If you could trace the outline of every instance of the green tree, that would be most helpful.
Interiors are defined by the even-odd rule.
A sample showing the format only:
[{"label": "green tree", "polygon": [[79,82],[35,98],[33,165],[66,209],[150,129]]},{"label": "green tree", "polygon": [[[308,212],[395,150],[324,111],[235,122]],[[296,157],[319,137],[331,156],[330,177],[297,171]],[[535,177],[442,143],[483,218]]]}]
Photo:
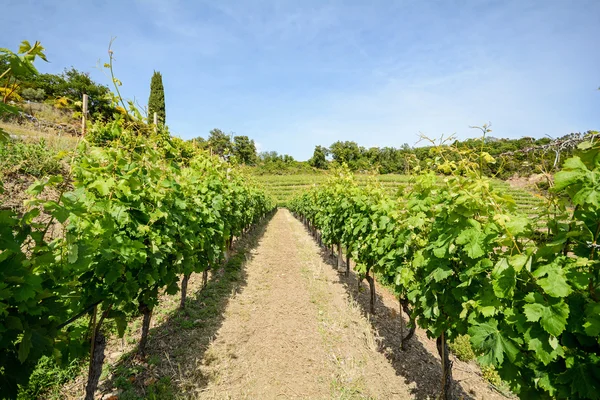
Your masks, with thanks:
[{"label": "green tree", "polygon": [[200,136],[199,137],[189,140],[194,143],[200,148],[206,148],[208,144],[206,139]]},{"label": "green tree", "polygon": [[357,143],[352,141],[337,141],[331,145],[329,149],[334,161],[340,164],[345,163],[352,169],[356,169],[357,163],[361,156],[359,147]]},{"label": "green tree", "polygon": [[89,73],[80,71],[71,66],[71,69],[65,69],[63,73],[58,77],[45,74],[39,80],[47,83],[47,85],[42,85],[38,88],[42,88],[47,95],[51,94],[55,97],[65,97],[71,100],[75,106],[75,110],[81,110],[80,103],[84,94],[88,94],[88,111],[93,119],[107,121],[111,119],[115,111],[110,98],[110,91],[108,87],[97,83],[92,80]]},{"label": "green tree", "polygon": [[256,148],[254,140],[250,140],[248,136],[234,136],[233,141],[233,154],[235,155],[239,162],[248,165],[256,165],[257,155]]},{"label": "green tree", "polygon": [[326,158],[330,151],[324,146],[317,145],[314,150],[312,158],[308,161],[311,166],[315,168],[322,169],[328,169],[328,163]]},{"label": "green tree", "polygon": [[58,74],[54,74],[44,73],[35,76],[27,82],[22,83],[24,88],[41,89],[45,91],[46,97],[52,97],[50,98],[60,97],[64,95],[64,90],[68,85],[65,79],[62,75]]},{"label": "green tree", "polygon": [[228,158],[232,151],[232,145],[230,135],[228,135],[221,130],[216,128],[210,131],[210,135],[208,139],[208,147],[212,149],[213,154],[216,154],[223,157]]},{"label": "green tree", "polygon": [[150,95],[148,102],[148,116],[151,122],[155,111],[157,113],[158,121],[163,124],[167,123],[166,122],[166,114],[165,101],[164,88],[162,80],[162,76],[160,72],[154,71],[151,81]]}]

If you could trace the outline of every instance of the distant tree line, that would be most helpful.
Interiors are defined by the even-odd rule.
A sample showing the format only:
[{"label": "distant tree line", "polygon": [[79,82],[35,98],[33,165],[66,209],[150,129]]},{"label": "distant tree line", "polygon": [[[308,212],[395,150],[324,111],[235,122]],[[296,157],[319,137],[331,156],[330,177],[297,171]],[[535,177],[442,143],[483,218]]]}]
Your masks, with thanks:
[{"label": "distant tree line", "polygon": [[240,135],[228,134],[219,129],[212,129],[207,140],[202,137],[198,137],[192,140],[200,147],[209,150],[212,154],[220,156],[227,160],[238,163],[252,166],[256,165],[259,159],[257,153],[255,142],[247,136]]},{"label": "distant tree line", "polygon": [[[440,157],[435,146],[410,147],[407,143],[398,148],[390,147],[363,147],[352,141],[336,141],[328,147],[320,145],[315,146],[313,156],[307,161],[297,161],[292,156],[271,151],[258,153],[254,141],[247,136],[228,134],[219,129],[214,129],[209,132],[208,139],[201,137],[192,140],[197,145],[232,162],[254,167],[257,174],[285,174],[308,173],[329,169],[345,163],[353,172],[373,172],[381,174],[409,174],[416,169],[428,168],[430,161]],[[537,139],[530,137],[515,139],[501,139],[487,136],[482,144],[482,139],[468,139],[446,144],[456,150],[444,153],[445,159],[457,163],[461,160],[461,150],[472,149],[485,152],[495,159],[495,163],[484,163],[484,174],[504,179],[514,175],[525,176],[544,171],[552,170],[556,161],[556,154],[549,145],[555,141],[548,137]],[[562,160],[570,156],[570,150],[562,150],[560,156]],[[557,139],[557,141],[565,140],[577,134],[569,134]],[[435,171],[441,173],[445,171]]]},{"label": "distant tree line", "polygon": [[[433,146],[414,147],[404,144],[400,148],[388,147],[377,147],[365,148],[352,141],[338,141],[327,147],[319,145],[315,147],[312,157],[308,160],[308,164],[314,168],[325,169],[344,163],[353,171],[371,171],[383,174],[393,173],[408,174],[415,168],[426,168],[429,160],[434,159],[438,156]],[[505,178],[515,175],[524,176],[553,168],[556,157],[555,152],[548,149],[540,150],[534,149],[550,143],[554,140],[547,137],[539,139],[528,137],[517,139],[502,139],[491,137],[486,137],[484,143],[479,139],[469,139],[452,143],[458,150],[470,148],[484,151],[496,159],[495,164],[487,164],[484,171],[487,175]],[[461,156],[458,152],[453,153],[446,153],[445,157],[451,161],[459,162]],[[560,156],[569,157],[569,151]],[[564,136],[558,140],[567,138],[574,134]]]}]

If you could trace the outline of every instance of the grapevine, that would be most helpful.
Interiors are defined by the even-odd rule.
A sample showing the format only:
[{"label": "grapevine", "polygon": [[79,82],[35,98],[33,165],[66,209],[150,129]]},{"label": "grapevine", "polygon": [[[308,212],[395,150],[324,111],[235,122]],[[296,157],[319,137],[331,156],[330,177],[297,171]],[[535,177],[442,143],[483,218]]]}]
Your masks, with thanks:
[{"label": "grapevine", "polygon": [[[446,342],[467,333],[482,365],[493,365],[502,377],[521,398],[553,398],[596,399],[600,397],[600,346],[598,238],[600,231],[600,147],[592,136],[578,146],[575,156],[566,160],[561,171],[555,174],[553,193],[562,200],[558,212],[546,216],[549,235],[535,235],[531,219],[516,212],[513,200],[493,189],[488,178],[482,175],[482,163],[495,161],[484,153],[476,154],[441,145],[435,165],[448,176],[441,185],[433,172],[423,172],[415,178],[409,190],[396,199],[390,199],[375,188],[358,188],[348,176],[335,178],[325,186],[313,189],[296,198],[290,205],[291,210],[324,238],[325,243],[342,239],[356,262],[358,275],[363,276],[372,271],[387,283],[394,286],[403,309],[410,314],[410,325],[419,324],[437,343],[442,362],[443,377],[440,391],[443,398],[451,398],[451,367]],[[460,152],[460,162],[447,162],[446,151]]]}]

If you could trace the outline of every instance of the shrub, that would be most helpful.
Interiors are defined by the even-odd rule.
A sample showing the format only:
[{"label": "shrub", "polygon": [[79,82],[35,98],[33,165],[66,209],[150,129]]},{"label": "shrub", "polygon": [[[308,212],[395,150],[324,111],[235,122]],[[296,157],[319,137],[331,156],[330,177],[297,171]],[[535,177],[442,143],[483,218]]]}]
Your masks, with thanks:
[{"label": "shrub", "polygon": [[449,347],[452,353],[459,359],[466,362],[475,359],[475,355],[472,349],[469,335],[459,335],[454,341],[449,343]]},{"label": "shrub", "polygon": [[42,89],[26,88],[21,91],[21,96],[26,100],[34,101],[39,102],[43,101],[45,99],[46,95],[45,91]]}]

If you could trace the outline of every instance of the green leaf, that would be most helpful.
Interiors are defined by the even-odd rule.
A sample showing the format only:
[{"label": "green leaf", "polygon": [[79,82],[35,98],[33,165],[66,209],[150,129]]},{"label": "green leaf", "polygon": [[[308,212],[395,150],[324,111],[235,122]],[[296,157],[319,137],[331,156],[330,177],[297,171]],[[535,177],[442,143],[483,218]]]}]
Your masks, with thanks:
[{"label": "green leaf", "polygon": [[554,179],[555,185],[553,189],[555,191],[559,191],[564,189],[569,186],[574,184],[585,180],[588,169],[578,156],[576,156],[566,160],[563,166],[562,170],[555,174]]},{"label": "green leaf", "polygon": [[483,364],[487,365],[492,364],[497,366],[503,364],[505,355],[513,363],[519,353],[519,350],[512,339],[503,336],[498,329],[498,323],[495,319],[491,319],[484,323],[476,323],[469,328],[469,334],[471,337],[471,342],[477,350],[483,351],[483,356],[480,358]]},{"label": "green leaf", "polygon": [[18,353],[18,358],[21,363],[23,363],[27,358],[29,354],[32,344],[31,340],[32,332],[28,330],[28,331],[25,332],[21,341],[19,344]]},{"label": "green leaf", "polygon": [[528,321],[532,322],[536,322],[540,320],[540,319],[544,313],[544,311],[545,307],[541,304],[536,303],[532,304],[528,304],[524,305],[524,313]]},{"label": "green leaf", "polygon": [[529,231],[529,227],[530,223],[529,219],[525,217],[521,217],[511,216],[510,219],[505,222],[505,225],[507,229],[513,236],[517,236],[528,231]]},{"label": "green leaf", "polygon": [[23,326],[20,318],[12,316],[8,316],[5,320],[5,324],[8,329],[17,330],[23,330]]},{"label": "green leaf", "polygon": [[500,298],[511,298],[514,292],[516,285],[516,278],[515,269],[506,262],[506,259],[501,259],[496,265],[491,275],[493,281],[492,283],[495,295]]},{"label": "green leaf", "polygon": [[25,40],[23,40],[20,45],[19,48],[18,53],[20,54],[24,54],[28,52],[32,47],[29,41]]},{"label": "green leaf", "polygon": [[554,337],[550,336],[539,327],[534,327],[528,331],[525,336],[525,341],[528,345],[528,349],[534,351],[539,360],[546,366],[556,359],[560,355],[561,357],[564,353],[562,347],[558,345],[558,340]]},{"label": "green leaf", "polygon": [[68,262],[72,264],[76,262],[78,258],[78,252],[79,248],[77,244],[70,244],[68,248],[68,253],[67,258]]},{"label": "green leaf", "polygon": [[509,259],[509,264],[514,268],[517,273],[521,271],[522,269],[526,264],[530,266],[531,264],[531,258],[529,255],[525,254],[520,254],[512,256]]},{"label": "green leaf", "polygon": [[115,181],[112,177],[107,179],[99,179],[88,185],[89,188],[93,188],[97,190],[100,195],[105,196],[109,194],[110,193],[110,189],[115,185]]},{"label": "green leaf", "polygon": [[31,298],[35,297],[35,288],[28,284],[24,284],[14,289],[14,299],[18,302],[23,302]]},{"label": "green leaf", "polygon": [[433,279],[437,282],[439,282],[454,274],[454,271],[450,268],[446,266],[442,266],[437,268],[429,275],[429,279]]},{"label": "green leaf", "polygon": [[558,336],[563,332],[566,326],[568,315],[569,317],[569,307],[561,298],[561,300],[551,305],[538,303],[528,304],[524,305],[524,312],[529,322],[536,322],[539,320],[542,327],[551,335]]},{"label": "green leaf", "polygon": [[105,281],[107,285],[111,285],[119,279],[123,273],[124,271],[124,267],[120,265],[114,265],[110,266],[108,271],[105,276]]},{"label": "green leaf", "polygon": [[537,278],[544,276],[546,276],[545,278],[539,279],[535,282],[544,290],[544,292],[553,297],[566,297],[573,291],[567,281],[563,269],[559,263],[555,260],[553,263],[541,266],[533,272],[533,276]]},{"label": "green leaf", "polygon": [[114,320],[116,324],[119,337],[121,338],[124,336],[127,326],[127,318],[126,314],[120,311],[112,311],[111,310],[110,315]]},{"label": "green leaf", "polygon": [[467,253],[470,258],[475,259],[485,255],[485,252],[482,247],[483,241],[485,234],[481,231],[479,227],[474,227],[463,230],[456,239],[456,243],[463,245],[464,249]]},{"label": "green leaf", "polygon": [[586,334],[592,337],[598,337],[600,334],[600,303],[588,303],[585,309],[586,321],[583,326]]}]

